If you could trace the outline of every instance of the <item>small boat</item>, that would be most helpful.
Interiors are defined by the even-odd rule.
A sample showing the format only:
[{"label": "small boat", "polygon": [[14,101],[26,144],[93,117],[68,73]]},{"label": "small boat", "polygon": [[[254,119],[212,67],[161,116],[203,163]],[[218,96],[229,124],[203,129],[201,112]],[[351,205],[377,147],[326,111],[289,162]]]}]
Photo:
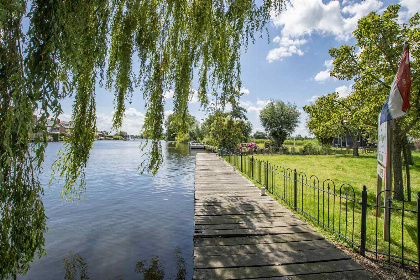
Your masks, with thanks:
[{"label": "small boat", "polygon": [[190,149],[204,149],[204,144],[195,142],[194,141],[190,141],[189,143],[188,141],[188,145]]}]

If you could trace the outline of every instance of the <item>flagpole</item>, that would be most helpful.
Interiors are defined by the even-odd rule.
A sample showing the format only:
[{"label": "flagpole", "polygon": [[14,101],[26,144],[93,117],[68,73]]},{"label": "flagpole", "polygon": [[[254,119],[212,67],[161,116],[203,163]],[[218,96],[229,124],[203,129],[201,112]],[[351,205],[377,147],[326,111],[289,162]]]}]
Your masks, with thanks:
[{"label": "flagpole", "polygon": [[[397,72],[392,83],[390,93],[383,107],[379,116],[378,131],[378,175],[381,175],[385,182],[384,197],[384,213],[383,236],[385,241],[390,241],[390,207],[392,187],[392,153],[393,131],[395,127],[395,119],[405,116],[410,106],[410,97],[411,81],[409,55],[409,46],[407,41],[404,44],[403,54],[400,61]],[[379,200],[381,189],[381,181],[378,177],[377,182],[377,204],[379,207]],[[386,122],[386,129],[381,125]],[[376,213],[379,217],[379,208]],[[401,137],[401,135],[394,135],[397,137]],[[394,155],[400,157],[402,155]]]},{"label": "flagpole", "polygon": [[387,126],[387,155],[386,159],[385,178],[385,183],[384,190],[385,188],[384,197],[384,216],[383,233],[384,241],[390,241],[390,203],[392,196],[391,192],[392,190],[392,152],[393,132],[394,122],[392,119]]}]

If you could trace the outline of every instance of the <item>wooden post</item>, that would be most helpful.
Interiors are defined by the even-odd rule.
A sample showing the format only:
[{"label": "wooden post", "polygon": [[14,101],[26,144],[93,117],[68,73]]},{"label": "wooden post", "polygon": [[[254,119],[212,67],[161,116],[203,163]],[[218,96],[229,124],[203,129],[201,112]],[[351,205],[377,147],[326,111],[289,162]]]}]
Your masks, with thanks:
[{"label": "wooden post", "polygon": [[361,239],[360,254],[363,256],[365,256],[366,244],[366,236],[367,210],[367,189],[365,185],[363,186],[362,197],[362,206],[361,225]]},{"label": "wooden post", "polygon": [[384,204],[385,208],[384,209],[384,216],[383,235],[385,242],[390,240],[389,232],[390,233],[389,229],[390,221],[390,211],[389,206],[390,208],[389,202],[392,196],[392,154],[392,129],[390,124],[388,124],[387,129],[387,156],[386,160],[385,179],[385,185]]},{"label": "wooden post", "polygon": [[[376,200],[377,206],[381,206],[382,204],[382,200],[381,198],[382,196],[378,194],[382,191],[382,179],[377,173],[377,183]],[[378,208],[376,211],[376,216],[379,217],[381,216],[381,212]]]},{"label": "wooden post", "polygon": [[410,172],[409,168],[408,149],[408,143],[406,135],[404,138],[403,149],[403,153],[405,165],[406,173],[406,179],[407,195],[407,199],[410,203],[411,201],[411,191]]}]

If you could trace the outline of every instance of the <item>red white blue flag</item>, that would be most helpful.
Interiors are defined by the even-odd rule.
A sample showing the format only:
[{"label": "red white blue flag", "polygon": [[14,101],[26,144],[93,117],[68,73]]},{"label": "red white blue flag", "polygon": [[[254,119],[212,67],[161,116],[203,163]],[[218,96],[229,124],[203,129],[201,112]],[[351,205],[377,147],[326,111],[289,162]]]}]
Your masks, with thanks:
[{"label": "red white blue flag", "polygon": [[380,124],[406,115],[407,111],[410,106],[409,101],[410,97],[411,81],[410,69],[409,54],[409,48],[408,44],[406,44],[400,64],[396,75],[391,86],[390,94],[387,99],[382,109],[380,119]]}]

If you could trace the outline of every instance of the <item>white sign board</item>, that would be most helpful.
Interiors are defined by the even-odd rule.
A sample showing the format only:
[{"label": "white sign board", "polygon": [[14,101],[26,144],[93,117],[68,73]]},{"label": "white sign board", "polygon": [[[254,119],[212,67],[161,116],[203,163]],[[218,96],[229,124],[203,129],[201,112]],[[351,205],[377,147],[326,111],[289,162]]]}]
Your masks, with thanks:
[{"label": "white sign board", "polygon": [[377,166],[377,173],[380,177],[381,178],[385,181],[385,169],[382,165],[378,163]]},{"label": "white sign board", "polygon": [[380,164],[382,164],[382,166],[386,167],[387,157],[387,128],[388,122],[383,122],[385,123],[380,124],[380,115],[379,113],[378,124],[378,134],[377,153],[377,159]]}]

